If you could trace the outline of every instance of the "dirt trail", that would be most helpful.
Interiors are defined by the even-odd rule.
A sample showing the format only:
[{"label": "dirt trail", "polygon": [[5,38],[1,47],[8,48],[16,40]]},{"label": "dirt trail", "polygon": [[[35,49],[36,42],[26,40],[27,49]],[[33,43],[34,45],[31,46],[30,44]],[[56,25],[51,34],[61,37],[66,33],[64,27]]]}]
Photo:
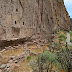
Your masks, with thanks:
[{"label": "dirt trail", "polygon": [[72,43],[70,41],[70,33],[67,33],[67,37],[66,42],[70,45],[72,45]]}]

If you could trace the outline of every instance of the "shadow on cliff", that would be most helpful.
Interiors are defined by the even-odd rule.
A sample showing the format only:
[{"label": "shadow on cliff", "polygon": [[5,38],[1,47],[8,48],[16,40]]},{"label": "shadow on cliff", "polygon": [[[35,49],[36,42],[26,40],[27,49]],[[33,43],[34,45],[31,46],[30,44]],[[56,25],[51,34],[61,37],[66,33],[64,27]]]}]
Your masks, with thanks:
[{"label": "shadow on cliff", "polygon": [[28,38],[22,38],[20,39],[7,41],[8,40],[0,40],[0,48],[1,50],[5,48],[6,47],[13,46],[17,46],[19,44],[25,44],[25,42],[27,42],[32,41],[30,37],[26,37]]}]

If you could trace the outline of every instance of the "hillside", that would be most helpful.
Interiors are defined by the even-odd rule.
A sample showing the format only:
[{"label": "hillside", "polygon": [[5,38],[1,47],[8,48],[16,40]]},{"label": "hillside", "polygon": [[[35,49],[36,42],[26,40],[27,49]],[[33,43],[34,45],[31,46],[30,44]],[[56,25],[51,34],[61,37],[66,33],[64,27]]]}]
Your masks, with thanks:
[{"label": "hillside", "polygon": [[[45,64],[47,63],[43,61],[44,65],[46,66],[41,65],[42,63],[39,64],[35,66],[30,65],[30,62],[37,60],[39,57],[39,60],[38,61],[44,60],[46,60],[43,58],[42,60],[41,56],[45,55],[45,53],[49,56],[51,55],[50,59],[52,59],[54,62],[56,58],[57,60],[57,56],[55,56],[56,53],[61,51],[62,49],[66,47],[66,38],[67,40],[66,34],[69,32],[70,28],[70,18],[66,9],[64,5],[64,4],[63,0],[0,0],[0,72],[46,72],[50,71],[55,72],[55,71],[62,72],[66,72],[66,70],[60,69],[60,64],[56,65],[56,66],[51,63],[53,62],[48,62],[48,65]],[[72,46],[68,45],[68,46],[70,50]],[[52,61],[51,60],[47,59],[50,61]],[[35,64],[40,63],[38,62]],[[35,68],[35,69],[33,68],[34,66]],[[40,67],[41,66],[43,67]]]}]

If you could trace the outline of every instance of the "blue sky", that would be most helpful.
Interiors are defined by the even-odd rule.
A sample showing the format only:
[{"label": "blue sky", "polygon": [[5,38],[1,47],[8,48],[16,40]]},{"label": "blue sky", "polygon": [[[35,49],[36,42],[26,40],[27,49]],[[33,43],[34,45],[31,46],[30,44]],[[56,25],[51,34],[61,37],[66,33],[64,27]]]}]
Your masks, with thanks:
[{"label": "blue sky", "polygon": [[72,0],[64,0],[64,3],[69,14],[72,19]]}]

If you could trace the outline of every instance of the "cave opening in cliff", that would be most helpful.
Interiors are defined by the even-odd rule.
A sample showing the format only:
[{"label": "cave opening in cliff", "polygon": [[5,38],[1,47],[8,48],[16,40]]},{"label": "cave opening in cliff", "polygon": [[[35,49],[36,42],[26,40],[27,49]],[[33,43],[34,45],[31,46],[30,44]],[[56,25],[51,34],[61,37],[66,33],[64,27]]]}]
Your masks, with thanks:
[{"label": "cave opening in cliff", "polygon": [[18,12],[18,9],[16,9],[16,12]]},{"label": "cave opening in cliff", "polygon": [[23,24],[24,26],[24,21]]},{"label": "cave opening in cliff", "polygon": [[15,25],[17,23],[15,20]]}]

